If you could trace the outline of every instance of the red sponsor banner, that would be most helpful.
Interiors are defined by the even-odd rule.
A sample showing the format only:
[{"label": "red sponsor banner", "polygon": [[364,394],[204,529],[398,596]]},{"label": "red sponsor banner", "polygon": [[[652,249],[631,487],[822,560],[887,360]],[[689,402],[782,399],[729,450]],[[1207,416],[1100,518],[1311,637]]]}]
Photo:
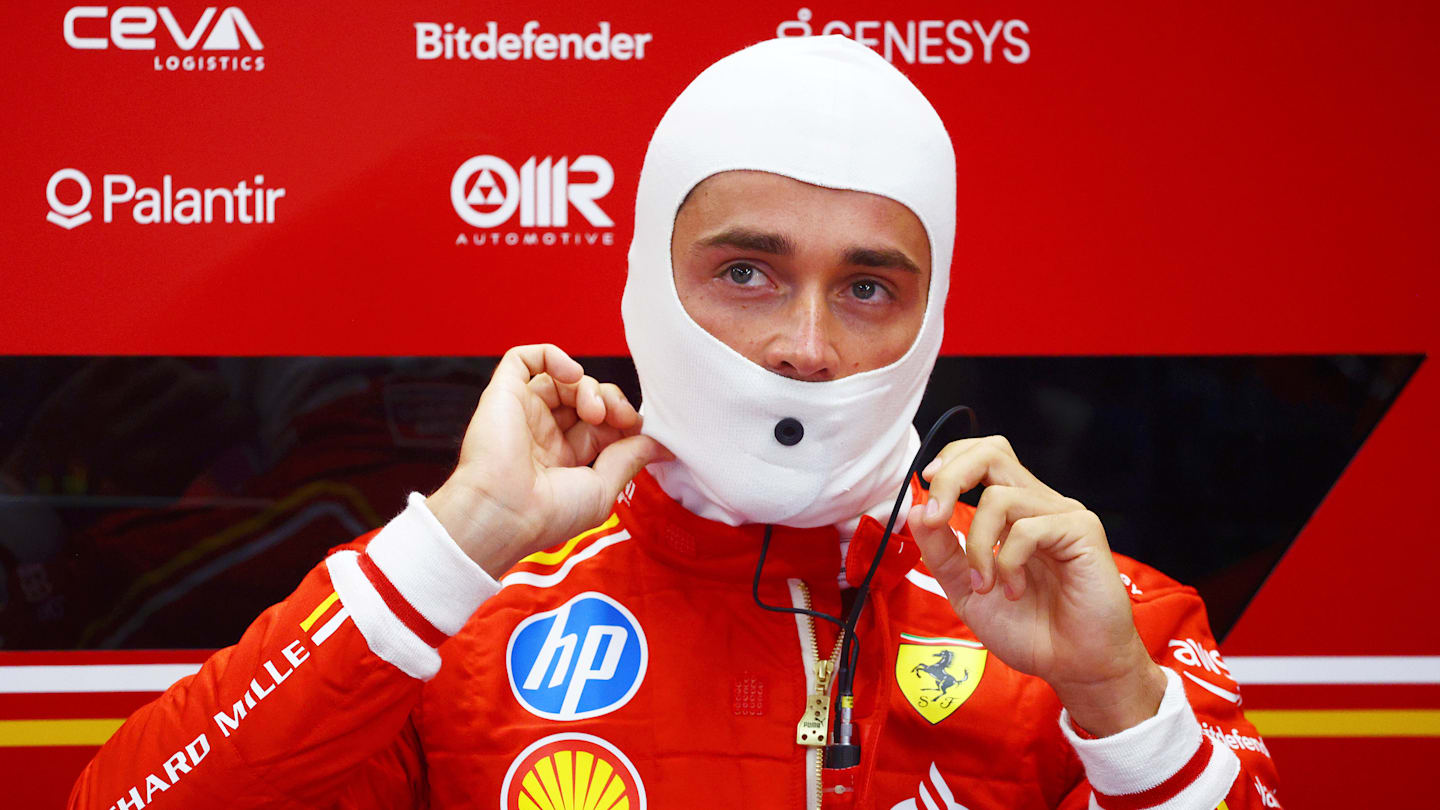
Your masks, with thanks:
[{"label": "red sponsor banner", "polygon": [[[686,81],[718,56],[778,32],[804,32],[798,7],[765,4],[683,9],[624,1],[599,8],[446,2],[321,8],[260,1],[209,15],[201,4],[68,17],[64,3],[16,8],[8,25],[14,66],[2,88],[11,119],[3,137],[14,168],[3,201],[8,270],[0,350],[13,353],[496,354],[518,341],[549,337],[578,354],[625,354],[617,313],[635,182],[651,128]],[[921,86],[945,118],[959,154],[959,224],[947,351],[967,354],[1374,352],[1427,350],[1437,248],[1430,226],[1437,166],[1429,157],[1436,129],[1425,9],[1377,11],[1338,3],[1304,12],[1245,4],[1096,10],[1059,3],[889,4],[839,2],[807,9],[810,32],[859,30]],[[185,69],[186,60],[253,59],[251,69]],[[535,207],[537,195],[560,189],[567,204]],[[92,219],[67,228],[51,220],[86,214]],[[478,186],[482,158],[494,185]]]}]

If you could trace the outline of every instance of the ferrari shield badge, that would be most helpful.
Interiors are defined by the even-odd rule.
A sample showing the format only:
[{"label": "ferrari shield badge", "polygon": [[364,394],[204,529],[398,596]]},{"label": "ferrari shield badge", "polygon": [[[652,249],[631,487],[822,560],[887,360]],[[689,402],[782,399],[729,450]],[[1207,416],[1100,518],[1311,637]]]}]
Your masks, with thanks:
[{"label": "ferrari shield badge", "polygon": [[932,724],[940,723],[972,695],[981,680],[988,653],[978,642],[948,638],[929,638],[902,633],[896,661],[896,677],[902,693],[919,714]]}]

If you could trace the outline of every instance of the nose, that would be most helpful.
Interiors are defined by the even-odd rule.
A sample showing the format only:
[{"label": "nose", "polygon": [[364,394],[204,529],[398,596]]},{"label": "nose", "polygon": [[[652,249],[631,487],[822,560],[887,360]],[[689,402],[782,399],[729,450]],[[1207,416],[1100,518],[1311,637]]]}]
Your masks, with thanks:
[{"label": "nose", "polygon": [[791,378],[809,381],[821,381],[835,378],[839,365],[839,358],[834,343],[834,327],[831,314],[825,304],[823,292],[815,291],[795,296],[787,307],[777,333],[768,343],[765,356],[765,364],[771,371]]}]

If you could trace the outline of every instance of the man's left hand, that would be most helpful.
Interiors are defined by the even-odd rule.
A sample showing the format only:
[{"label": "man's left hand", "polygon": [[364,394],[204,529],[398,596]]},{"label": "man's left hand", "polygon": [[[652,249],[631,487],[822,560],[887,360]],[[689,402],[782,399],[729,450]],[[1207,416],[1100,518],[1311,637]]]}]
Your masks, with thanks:
[{"label": "man's left hand", "polygon": [[[911,508],[907,521],[928,566],[962,620],[988,649],[1011,667],[1049,682],[1078,725],[1097,737],[1114,734],[1155,715],[1167,683],[1136,632],[1128,594],[1120,578],[1099,518],[1080,503],[1049,488],[1020,463],[1008,441],[999,435],[959,441],[949,444],[921,474],[930,484],[928,504]],[[981,484],[985,485],[963,549],[949,522],[959,496]]]}]

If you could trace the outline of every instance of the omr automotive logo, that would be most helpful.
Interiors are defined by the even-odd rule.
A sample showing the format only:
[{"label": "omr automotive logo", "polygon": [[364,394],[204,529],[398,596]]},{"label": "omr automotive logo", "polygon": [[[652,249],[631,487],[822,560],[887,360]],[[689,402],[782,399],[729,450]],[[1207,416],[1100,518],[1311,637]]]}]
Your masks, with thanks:
[{"label": "omr automotive logo", "polygon": [[940,64],[967,65],[978,61],[988,65],[1002,61],[1016,65],[1026,63],[1031,55],[1028,24],[1022,19],[998,19],[988,22],[976,19],[878,20],[812,22],[813,12],[808,8],[799,8],[795,20],[783,21],[776,27],[775,37],[788,37],[840,34],[878,51],[888,61],[915,65]]},{"label": "omr automotive logo", "polygon": [[[81,50],[171,51],[152,55],[153,68],[157,71],[208,72],[252,72],[266,69],[265,56],[254,53],[265,49],[261,39],[243,9],[231,5],[219,11],[215,6],[207,7],[197,16],[177,15],[167,6],[127,6],[113,8],[106,6],[74,6],[65,13],[62,26],[64,42],[72,49]],[[197,48],[203,53],[192,54]]]},{"label": "omr automotive logo", "polygon": [[[455,171],[450,186],[450,200],[457,215],[476,230],[456,236],[456,245],[614,245],[613,221],[597,202],[613,188],[614,173],[610,163],[598,155],[581,155],[575,158],[529,157],[518,170],[502,158],[487,154],[469,158]],[[579,231],[572,227],[572,207],[592,229]],[[498,230],[518,216],[518,227],[527,231]]]},{"label": "omr automotive logo", "polygon": [[[127,209],[135,223],[145,225],[162,223],[183,225],[217,223],[264,224],[275,222],[276,203],[286,195],[286,188],[265,187],[264,175],[253,175],[249,183],[243,179],[231,187],[176,187],[172,175],[166,173],[158,186],[139,186],[133,176],[125,174],[104,174],[101,179],[101,222],[114,222],[117,210]],[[90,209],[95,189],[86,174],[74,168],[64,168],[51,175],[46,187],[46,198],[50,208],[46,220],[66,230],[72,230],[94,219]]]},{"label": "omr automotive logo", "polygon": [[630,611],[609,596],[596,592],[582,592],[558,608],[528,617],[517,626],[507,645],[506,662],[510,686],[517,701],[529,712],[543,718],[563,721],[578,720],[608,714],[627,704],[641,686],[648,664],[648,644],[639,622]]}]

